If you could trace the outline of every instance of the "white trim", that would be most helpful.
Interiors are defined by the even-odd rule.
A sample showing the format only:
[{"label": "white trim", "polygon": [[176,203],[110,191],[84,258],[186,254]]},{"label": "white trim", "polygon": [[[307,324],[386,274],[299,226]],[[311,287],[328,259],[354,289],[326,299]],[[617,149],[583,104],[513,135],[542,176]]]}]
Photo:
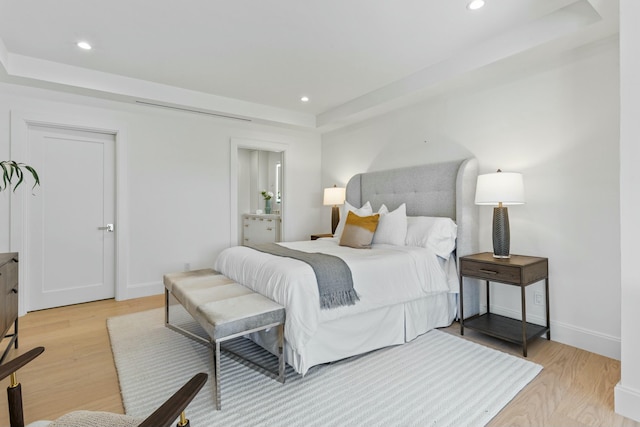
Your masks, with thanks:
[{"label": "white trim", "polygon": [[130,234],[129,229],[128,204],[127,206],[128,196],[127,151],[126,146],[127,136],[126,125],[119,123],[117,127],[117,132],[115,136],[116,145],[115,150],[115,178],[116,208],[115,215],[118,229],[116,235],[115,274],[115,300],[118,301],[131,298],[128,291],[128,282],[129,238]]},{"label": "white trim", "polygon": [[276,152],[282,152],[282,177],[283,183],[281,197],[286,202],[282,204],[281,217],[281,240],[285,241],[286,222],[285,221],[287,206],[285,193],[289,187],[288,178],[286,171],[288,166],[286,158],[289,144],[242,138],[231,138],[230,143],[230,237],[229,242],[231,247],[239,244],[238,233],[238,156],[238,149],[252,149]]},{"label": "white trim", "polygon": [[[582,328],[562,322],[551,320],[551,339],[555,341],[618,360],[621,360],[621,341],[620,337],[616,337],[598,332]],[[521,311],[505,307],[491,304],[491,312],[497,314],[513,318],[521,319]],[[527,313],[527,321],[530,323],[545,325],[546,319],[542,316]],[[481,312],[486,312],[486,304],[482,304]]]},{"label": "white trim", "polygon": [[[116,236],[115,255],[115,300],[128,299],[127,289],[128,253],[129,240],[126,190],[128,186],[126,171],[126,126],[122,123],[99,119],[89,116],[84,117],[63,115],[51,113],[29,112],[11,110],[11,158],[21,162],[29,163],[29,155],[27,142],[29,125],[41,125],[112,134],[115,141],[115,171],[116,181],[115,210],[117,231]],[[11,194],[12,201],[10,205],[10,252],[23,252],[28,248],[26,224],[27,209],[25,192],[17,192]],[[19,315],[24,315],[27,311],[28,287],[22,285],[19,296]],[[19,265],[19,276],[24,283],[28,283],[28,271],[22,261]]]},{"label": "white trim", "polygon": [[7,51],[5,55],[5,72],[10,76],[44,83],[45,87],[52,83],[57,91],[75,87],[83,91],[89,91],[90,96],[101,97],[128,102],[140,101],[152,104],[160,104],[156,108],[183,108],[208,113],[234,116],[236,118],[276,125],[297,127],[305,129],[314,129],[316,125],[316,118],[314,114],[236,99],[121,75],[114,74],[18,54]]},{"label": "white trim", "polygon": [[625,387],[619,382],[614,389],[614,402],[615,412],[623,416],[636,421],[640,421],[640,391]]},{"label": "white trim", "polygon": [[9,64],[8,66],[9,60],[9,54],[5,44],[4,45],[4,41],[0,38],[0,66],[2,66],[7,73],[8,75]]}]

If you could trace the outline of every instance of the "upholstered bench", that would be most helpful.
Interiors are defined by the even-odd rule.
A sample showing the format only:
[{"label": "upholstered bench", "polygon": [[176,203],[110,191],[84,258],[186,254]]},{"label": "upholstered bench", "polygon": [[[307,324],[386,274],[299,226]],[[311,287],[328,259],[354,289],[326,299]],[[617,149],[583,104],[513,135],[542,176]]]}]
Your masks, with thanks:
[{"label": "upholstered bench", "polygon": [[[284,342],[284,333],[285,311],[284,307],[211,269],[164,274],[165,296],[165,325],[172,329],[213,348],[213,371],[216,409],[221,409],[220,368],[220,346],[221,342],[273,327],[278,327],[278,372],[274,373],[249,361],[244,361],[255,369],[283,383],[285,379]],[[171,297],[175,298],[208,334],[210,340],[206,339],[170,322],[170,311]]]}]

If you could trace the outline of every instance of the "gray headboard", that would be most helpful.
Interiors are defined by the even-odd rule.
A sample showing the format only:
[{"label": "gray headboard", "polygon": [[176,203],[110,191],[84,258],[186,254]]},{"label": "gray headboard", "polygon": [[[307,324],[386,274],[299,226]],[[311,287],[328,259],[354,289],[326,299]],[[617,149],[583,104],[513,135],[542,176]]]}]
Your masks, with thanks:
[{"label": "gray headboard", "polygon": [[[458,257],[478,252],[478,207],[474,204],[476,182],[478,174],[478,164],[476,158],[469,159],[358,174],[353,176],[349,181],[346,188],[346,198],[349,203],[358,208],[369,200],[375,213],[383,203],[392,211],[405,202],[408,216],[437,216],[453,218],[458,228],[456,251]],[[465,300],[465,316],[479,313],[479,286],[465,282],[464,296]]]}]

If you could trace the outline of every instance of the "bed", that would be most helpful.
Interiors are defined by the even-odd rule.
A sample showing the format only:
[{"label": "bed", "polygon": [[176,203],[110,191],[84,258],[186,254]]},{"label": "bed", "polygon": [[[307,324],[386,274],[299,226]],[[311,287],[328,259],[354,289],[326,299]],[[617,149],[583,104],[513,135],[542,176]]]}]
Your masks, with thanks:
[{"label": "bed", "polygon": [[[279,244],[294,251],[326,253],[340,258],[349,266],[359,299],[355,304],[326,309],[320,309],[318,287],[314,271],[307,263],[291,258],[278,256],[241,246],[226,249],[217,258],[213,269],[285,306],[287,319],[285,329],[287,363],[303,375],[313,366],[361,354],[387,346],[403,344],[432,329],[450,325],[458,313],[459,282],[456,266],[457,258],[478,251],[477,235],[478,211],[474,203],[477,163],[474,158],[419,166],[358,174],[351,178],[346,187],[347,206],[354,209],[370,205],[371,213],[384,212],[395,215],[402,210],[410,224],[437,218],[438,223],[453,222],[455,246],[443,251],[432,245],[418,244],[403,236],[400,240],[411,244],[388,243],[392,235],[376,244],[376,235],[371,249],[357,249],[341,246],[339,237],[311,241],[287,242]],[[479,312],[478,286],[465,282],[465,317]],[[254,341],[271,351],[275,351],[275,337],[268,331],[251,335]],[[336,234],[341,231],[345,218],[344,213]]]}]

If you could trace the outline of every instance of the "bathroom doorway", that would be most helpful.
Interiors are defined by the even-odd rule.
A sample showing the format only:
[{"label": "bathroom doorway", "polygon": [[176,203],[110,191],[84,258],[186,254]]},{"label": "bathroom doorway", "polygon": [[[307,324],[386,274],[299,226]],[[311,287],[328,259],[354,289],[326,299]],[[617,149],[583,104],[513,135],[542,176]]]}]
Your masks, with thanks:
[{"label": "bathroom doorway", "polygon": [[[280,214],[282,202],[282,152],[238,148],[238,213],[265,214]],[[268,198],[268,203],[262,193],[263,191]]]},{"label": "bathroom doorway", "polygon": [[[243,243],[243,217],[250,215],[255,218],[262,216],[266,219],[277,221],[278,227],[276,241],[283,241],[286,227],[284,225],[286,197],[286,165],[285,161],[287,145],[267,141],[231,138],[230,197],[231,224],[230,243],[231,247]],[[263,190],[269,196],[270,214],[266,214],[267,202],[262,194]]]}]

